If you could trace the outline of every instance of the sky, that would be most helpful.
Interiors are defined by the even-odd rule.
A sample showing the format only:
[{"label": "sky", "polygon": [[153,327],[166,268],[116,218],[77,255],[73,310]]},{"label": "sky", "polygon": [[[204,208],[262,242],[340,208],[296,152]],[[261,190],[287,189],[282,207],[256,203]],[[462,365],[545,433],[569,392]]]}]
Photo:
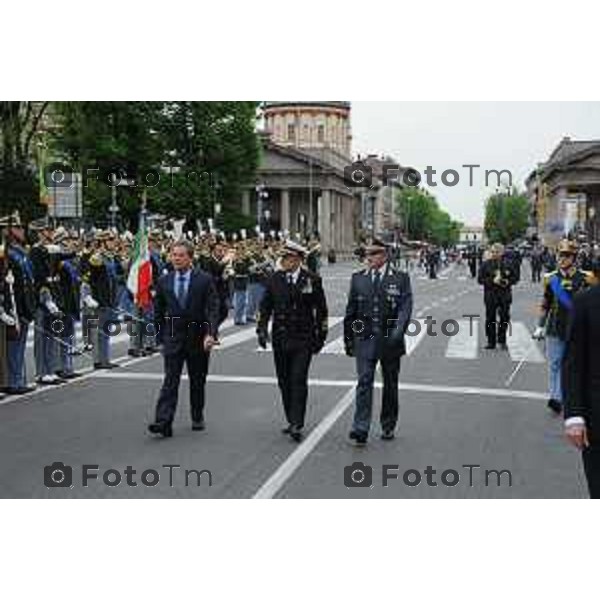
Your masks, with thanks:
[{"label": "sky", "polygon": [[[430,166],[438,172],[431,178],[439,184],[430,190],[444,209],[454,218],[468,225],[483,225],[485,198],[496,189],[496,176],[491,177],[487,189],[485,183],[485,169],[509,170],[513,177],[513,184],[523,190],[525,179],[538,163],[544,162],[563,137],[568,136],[575,140],[600,139],[600,102],[352,102],[353,154],[383,154],[392,156],[400,165],[415,167],[424,176],[425,169]],[[442,186],[441,175],[446,168],[458,171],[459,182],[455,187]],[[464,164],[480,164],[480,168],[473,168],[473,185],[469,186],[469,169],[463,168]]]}]

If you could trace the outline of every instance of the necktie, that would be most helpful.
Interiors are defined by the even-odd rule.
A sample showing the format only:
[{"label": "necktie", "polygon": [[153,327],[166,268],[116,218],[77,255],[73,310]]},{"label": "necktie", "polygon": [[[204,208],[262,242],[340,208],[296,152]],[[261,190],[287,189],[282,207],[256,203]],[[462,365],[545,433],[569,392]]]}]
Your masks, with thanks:
[{"label": "necktie", "polygon": [[381,274],[379,270],[378,270],[376,271],[375,271],[373,283],[375,293],[378,293],[380,288],[381,278]]},{"label": "necktie", "polygon": [[185,303],[185,298],[186,294],[185,289],[185,274],[179,274],[178,278],[177,293],[177,297],[179,302],[182,307]]},{"label": "necktie", "polygon": [[288,281],[288,285],[293,285],[293,276],[290,272],[287,277]]}]

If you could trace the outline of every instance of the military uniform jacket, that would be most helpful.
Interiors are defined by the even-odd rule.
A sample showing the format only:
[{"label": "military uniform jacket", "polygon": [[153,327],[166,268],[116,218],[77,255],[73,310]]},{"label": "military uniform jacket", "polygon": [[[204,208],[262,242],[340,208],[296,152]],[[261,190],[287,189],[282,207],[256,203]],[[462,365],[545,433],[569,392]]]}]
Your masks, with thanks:
[{"label": "military uniform jacket", "polygon": [[264,295],[260,305],[257,326],[257,334],[267,335],[269,320],[273,318],[272,333],[272,346],[289,347],[308,345],[313,351],[319,350],[326,340],[328,331],[328,310],[321,277],[301,267],[295,284],[288,283],[286,272],[276,270],[266,282]]},{"label": "military uniform jacket", "polygon": [[119,286],[123,284],[125,280],[124,270],[122,264],[116,257],[104,256],[96,254],[89,258],[87,280],[90,286],[92,296],[98,303],[101,308],[117,308]]},{"label": "military uniform jacket", "polygon": [[64,291],[66,291],[60,280],[59,269],[60,262],[72,257],[74,253],[50,253],[45,245],[36,244],[32,249],[30,254],[37,296],[38,305],[42,310],[46,311],[45,303],[48,299],[54,301],[58,308],[64,311],[65,303]]},{"label": "military uniform jacket", "polygon": [[8,251],[9,261],[9,266],[12,271],[15,280],[13,288],[18,316],[21,321],[29,322],[34,319],[37,306],[37,301],[32,264],[26,252],[22,247],[12,245]]},{"label": "military uniform jacket", "polygon": [[404,336],[411,318],[413,301],[410,280],[407,273],[392,268],[388,263],[379,287],[379,293],[376,294],[371,270],[367,269],[354,274],[351,281],[344,322],[344,330],[345,344],[353,347],[364,346],[372,356],[402,356],[406,352]]},{"label": "military uniform jacket", "polygon": [[593,278],[592,274],[575,268],[571,275],[566,275],[559,270],[544,275],[544,292],[541,307],[541,315],[539,323],[541,327],[546,327],[546,334],[552,336],[565,340],[566,336],[567,326],[570,310],[562,303],[556,297],[551,285],[552,279],[556,277],[570,299],[572,300],[573,296],[591,285]]},{"label": "military uniform jacket", "polygon": [[501,299],[508,302],[512,301],[512,286],[519,282],[519,275],[512,262],[501,260],[485,260],[481,266],[478,277],[478,282],[484,286],[484,297],[491,298]]}]

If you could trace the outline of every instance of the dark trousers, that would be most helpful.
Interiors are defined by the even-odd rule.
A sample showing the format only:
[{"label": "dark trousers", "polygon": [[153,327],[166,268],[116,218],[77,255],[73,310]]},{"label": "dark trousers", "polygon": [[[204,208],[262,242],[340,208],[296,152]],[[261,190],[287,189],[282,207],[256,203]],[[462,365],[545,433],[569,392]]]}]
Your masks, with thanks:
[{"label": "dark trousers", "polygon": [[[399,412],[399,406],[398,383],[401,360],[399,356],[392,357],[386,356],[379,357],[367,352],[362,352],[358,349],[356,356],[356,364],[358,379],[356,390],[356,400],[353,424],[353,431],[364,434],[369,434],[372,415],[373,393],[373,387],[377,362],[381,362],[383,381],[382,403],[380,419],[382,431],[392,431],[396,428]],[[365,344],[369,344],[372,340],[368,340]]]},{"label": "dark trousers", "polygon": [[510,301],[502,298],[489,297],[485,299],[486,317],[485,327],[488,344],[494,346],[498,343],[501,344],[506,344],[506,338],[510,320]]},{"label": "dark trousers", "polygon": [[541,282],[541,277],[542,265],[532,265],[531,269],[532,273],[532,282],[537,283]]},{"label": "dark trousers", "polygon": [[275,367],[286,419],[291,426],[304,427],[308,393],[308,374],[312,357],[312,353],[307,343],[295,345],[274,344],[273,350]]},{"label": "dark trousers", "polygon": [[584,450],[582,454],[584,468],[589,490],[590,498],[595,499],[600,499],[600,446],[596,445],[592,445]]},{"label": "dark trousers", "polygon": [[163,356],[165,376],[156,408],[156,422],[165,423],[172,423],[177,408],[180,379],[184,364],[186,364],[189,379],[191,415],[192,421],[202,421],[205,402],[205,386],[209,363],[210,354],[197,350],[191,351],[184,349],[174,353]]}]

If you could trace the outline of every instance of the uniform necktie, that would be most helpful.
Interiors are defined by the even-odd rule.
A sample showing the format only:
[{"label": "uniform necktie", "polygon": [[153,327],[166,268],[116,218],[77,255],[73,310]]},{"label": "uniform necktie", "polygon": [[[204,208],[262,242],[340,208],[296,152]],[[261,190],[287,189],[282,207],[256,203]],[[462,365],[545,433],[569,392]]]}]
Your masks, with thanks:
[{"label": "uniform necktie", "polygon": [[293,285],[293,276],[290,272],[287,277],[288,281],[288,285]]},{"label": "uniform necktie", "polygon": [[183,306],[185,302],[186,291],[185,290],[185,274],[179,274],[178,280],[177,291],[177,296],[179,303]]},{"label": "uniform necktie", "polygon": [[381,274],[379,270],[378,270],[376,271],[375,271],[373,283],[375,293],[378,293],[380,288],[381,278]]}]

